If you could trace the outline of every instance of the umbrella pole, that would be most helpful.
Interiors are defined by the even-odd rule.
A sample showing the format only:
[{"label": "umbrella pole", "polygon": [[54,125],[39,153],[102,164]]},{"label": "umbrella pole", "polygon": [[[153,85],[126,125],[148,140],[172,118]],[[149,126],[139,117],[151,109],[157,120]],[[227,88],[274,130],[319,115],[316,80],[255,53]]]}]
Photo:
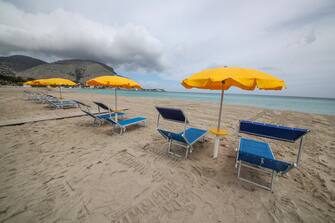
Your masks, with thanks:
[{"label": "umbrella pole", "polygon": [[117,112],[117,89],[115,86],[115,117],[116,123],[118,121]]},{"label": "umbrella pole", "polygon": [[[219,134],[218,133],[215,137],[214,145],[213,158],[217,158],[218,157],[218,153],[220,141],[221,138]],[[222,88],[221,95],[220,108],[219,112],[219,116],[217,129],[217,133],[221,132],[220,131],[220,128],[222,112],[223,99],[224,95],[224,91]]]},{"label": "umbrella pole", "polygon": [[62,93],[61,86],[59,87],[60,91],[60,99],[62,99]]},{"label": "umbrella pole", "polygon": [[222,110],[223,100],[224,95],[224,91],[222,88],[221,94],[220,109],[219,113],[219,117],[218,122],[217,131],[220,131],[221,118],[222,114]]}]

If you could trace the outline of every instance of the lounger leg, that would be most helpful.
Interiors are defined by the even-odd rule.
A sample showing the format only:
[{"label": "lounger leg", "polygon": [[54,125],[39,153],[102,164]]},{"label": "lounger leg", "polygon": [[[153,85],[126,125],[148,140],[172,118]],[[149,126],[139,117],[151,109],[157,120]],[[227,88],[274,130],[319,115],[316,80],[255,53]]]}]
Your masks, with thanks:
[{"label": "lounger leg", "polygon": [[168,154],[170,154],[171,150],[171,148],[172,140],[169,140],[168,150]]},{"label": "lounger leg", "polygon": [[271,181],[270,186],[270,190],[272,193],[273,189],[273,182],[276,175],[276,172],[274,171],[272,171]]},{"label": "lounger leg", "polygon": [[[273,186],[273,181],[276,174],[276,172],[274,171],[272,171],[271,182],[270,181],[270,186],[266,186],[255,182],[256,181],[252,181],[242,177],[240,177],[240,173],[242,165],[243,165],[241,160],[240,162],[239,160],[238,165],[239,165],[238,170],[238,176],[237,176],[239,180],[252,184],[259,187],[267,190],[272,192]],[[248,166],[250,165],[245,165],[245,167],[253,169],[257,169],[256,167]],[[269,173],[268,171],[267,173]]]},{"label": "lounger leg", "polygon": [[238,179],[240,179],[240,174],[241,166],[241,162],[237,162],[236,166],[237,164],[238,166]]},{"label": "lounger leg", "polygon": [[186,146],[186,150],[185,159],[187,159],[190,146]]},{"label": "lounger leg", "polygon": [[239,152],[238,154],[238,149],[236,149],[236,155],[235,168],[239,167],[238,166],[238,158]]},{"label": "lounger leg", "polygon": [[99,120],[96,118],[95,117],[93,124],[93,126],[98,127],[102,125],[102,124],[101,120]]}]

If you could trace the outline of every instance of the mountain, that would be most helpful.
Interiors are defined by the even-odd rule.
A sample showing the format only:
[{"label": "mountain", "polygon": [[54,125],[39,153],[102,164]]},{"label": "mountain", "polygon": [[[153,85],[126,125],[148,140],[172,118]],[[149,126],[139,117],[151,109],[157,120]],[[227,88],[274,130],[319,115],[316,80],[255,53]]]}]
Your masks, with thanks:
[{"label": "mountain", "polygon": [[14,55],[12,56],[4,57],[0,57],[0,75],[6,76],[10,76],[14,77],[17,71],[18,72],[23,71],[38,65],[44,64],[47,62],[32,57],[20,55]]},{"label": "mountain", "polygon": [[83,83],[87,80],[93,78],[97,76],[106,75],[117,75],[113,68],[99,62],[88,60],[75,60],[65,60],[57,61],[53,63],[42,64],[23,71],[16,74],[18,76],[25,78],[30,78],[39,79],[46,78],[59,77],[69,79],[78,82]]},{"label": "mountain", "polygon": [[91,60],[72,59],[66,60],[62,60],[51,63],[46,62],[41,60],[26,56],[18,55],[13,55],[15,56],[0,57],[0,76],[4,77],[6,76],[20,78],[25,79],[39,79],[44,78],[59,77],[69,79],[78,82],[82,83],[89,79],[93,78],[97,76],[106,75],[117,75],[113,68],[103,63]]}]

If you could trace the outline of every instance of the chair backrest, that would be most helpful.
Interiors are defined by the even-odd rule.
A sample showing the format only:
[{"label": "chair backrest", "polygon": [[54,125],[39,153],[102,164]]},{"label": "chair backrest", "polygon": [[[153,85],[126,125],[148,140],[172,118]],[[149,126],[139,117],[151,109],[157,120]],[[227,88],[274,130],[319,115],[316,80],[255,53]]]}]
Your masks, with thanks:
[{"label": "chair backrest", "polygon": [[71,100],[75,102],[79,105],[87,107],[91,107],[91,106],[84,103],[80,101],[76,100]]},{"label": "chair backrest", "polygon": [[296,128],[286,127],[288,126],[275,125],[267,123],[262,123],[243,120],[240,120],[240,123],[239,132],[258,136],[274,139],[283,141],[294,142],[309,132],[309,130],[308,129]]},{"label": "chair backrest", "polygon": [[188,121],[182,110],[180,109],[173,108],[159,107],[155,107],[159,113],[164,119],[175,122],[184,123],[188,123]]},{"label": "chair backrest", "polygon": [[106,105],[100,102],[93,101],[97,106],[105,110],[110,111],[114,111]]},{"label": "chair backrest", "polygon": [[46,94],[43,95],[48,98],[53,98],[58,99],[58,98],[52,95]]},{"label": "chair backrest", "polygon": [[84,113],[91,117],[95,119],[96,118],[93,114],[88,111],[82,110]]},{"label": "chair backrest", "polygon": [[71,100],[76,103],[77,103],[77,104],[80,109],[80,110],[84,111],[83,110],[82,106],[86,107],[86,108],[88,111],[91,106],[84,103],[80,101],[76,100]]}]

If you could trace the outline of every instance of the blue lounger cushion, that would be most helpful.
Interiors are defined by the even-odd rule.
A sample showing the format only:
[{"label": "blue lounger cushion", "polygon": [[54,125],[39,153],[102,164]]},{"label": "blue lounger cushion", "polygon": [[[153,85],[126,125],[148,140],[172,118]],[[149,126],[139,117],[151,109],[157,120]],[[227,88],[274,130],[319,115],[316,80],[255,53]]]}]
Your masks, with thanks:
[{"label": "blue lounger cushion", "polygon": [[190,145],[196,142],[197,141],[207,133],[207,131],[205,130],[194,128],[189,128],[185,130],[185,135],[184,132],[176,133],[165,130],[159,129],[158,130],[163,136],[163,137],[187,144],[191,144]]},{"label": "blue lounger cushion", "polygon": [[270,159],[275,159],[275,158],[268,143],[262,142],[257,140],[245,138],[241,138],[240,141],[240,152],[252,154]]},{"label": "blue lounger cushion", "polygon": [[61,101],[57,100],[53,101],[54,100],[48,100],[51,102],[57,104],[77,104],[77,103],[71,100],[67,100]]},{"label": "blue lounger cushion", "polygon": [[192,144],[197,141],[203,136],[208,133],[206,132],[208,131],[204,130],[195,128],[187,128],[185,132],[184,137],[188,142],[188,144]]},{"label": "blue lounger cushion", "polygon": [[118,120],[117,122],[114,120],[109,120],[108,118],[108,120],[113,122],[115,124],[119,125],[120,127],[124,127],[136,124],[142,122],[146,120],[146,118],[142,117],[134,117],[136,118],[132,118],[123,120]]},{"label": "blue lounger cushion", "polygon": [[[107,113],[105,114],[100,114],[96,115],[97,118],[102,119],[107,119],[114,118],[116,115],[116,113],[112,113],[112,114]],[[122,112],[118,113],[117,112],[118,117],[121,117],[125,115],[125,113],[120,113]]]},{"label": "blue lounger cushion", "polygon": [[263,142],[252,139],[245,138],[241,138],[240,141],[240,145],[239,149],[238,160],[240,160],[259,166],[273,170],[277,172],[286,172],[295,166],[294,165],[294,164],[278,160],[276,160],[268,143]]}]

